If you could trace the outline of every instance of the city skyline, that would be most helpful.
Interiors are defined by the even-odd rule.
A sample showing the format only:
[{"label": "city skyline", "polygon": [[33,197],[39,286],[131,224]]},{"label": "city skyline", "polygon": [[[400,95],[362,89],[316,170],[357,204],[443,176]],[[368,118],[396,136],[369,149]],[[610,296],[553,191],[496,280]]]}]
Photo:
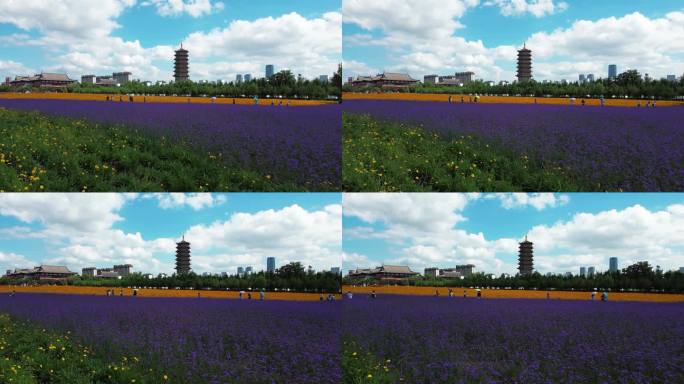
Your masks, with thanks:
[{"label": "city skyline", "polygon": [[255,272],[266,269],[267,257],[275,257],[279,266],[296,261],[320,271],[341,265],[341,194],[270,194],[248,193],[224,194],[108,194],[2,194],[0,200],[0,271],[18,268],[32,268],[39,265],[64,265],[79,274],[84,267],[98,267],[132,263],[134,271],[153,274],[174,272],[176,245],[183,236],[191,245],[191,270],[197,273],[236,273],[238,266],[252,266]]},{"label": "city skyline", "polygon": [[381,0],[370,5],[360,0],[346,0],[343,4],[343,52],[345,69],[344,78],[387,72],[406,72],[418,80],[429,74],[446,75],[464,71],[475,71],[475,78],[494,82],[515,80],[517,51],[525,43],[533,52],[533,78],[538,81],[576,81],[580,73],[594,73],[597,78],[608,78],[608,66],[615,63],[621,72],[632,68],[657,79],[675,74],[679,78],[684,72],[684,46],[675,42],[684,38],[684,7],[675,1],[648,2],[644,1],[625,2],[613,0],[598,3],[585,0],[562,1],[460,0],[445,4],[438,0],[421,1]]},{"label": "city skyline", "polygon": [[477,272],[515,275],[518,270],[518,249],[525,236],[534,244],[534,271],[541,273],[578,273],[581,267],[595,267],[597,273],[609,270],[609,257],[618,257],[620,269],[639,261],[648,261],[654,266],[659,265],[665,270],[679,269],[684,263],[684,226],[684,198],[675,194],[633,194],[608,197],[602,194],[421,194],[344,194],[343,240],[344,248],[343,270],[373,268],[382,265],[407,265],[417,272],[429,267],[447,268],[462,264],[474,264]]},{"label": "city skyline", "polygon": [[46,72],[68,73],[74,80],[83,75],[130,71],[134,78],[152,82],[173,80],[173,54],[181,43],[190,53],[190,79],[234,81],[236,74],[263,73],[263,64],[270,63],[312,79],[322,74],[333,73],[341,59],[341,1],[288,0],[258,4],[243,0],[168,1],[164,0],[143,1],[129,0],[65,0],[58,3],[42,0],[29,0],[21,8],[5,2],[0,5],[0,49],[4,52],[0,61],[0,74],[2,78]]}]

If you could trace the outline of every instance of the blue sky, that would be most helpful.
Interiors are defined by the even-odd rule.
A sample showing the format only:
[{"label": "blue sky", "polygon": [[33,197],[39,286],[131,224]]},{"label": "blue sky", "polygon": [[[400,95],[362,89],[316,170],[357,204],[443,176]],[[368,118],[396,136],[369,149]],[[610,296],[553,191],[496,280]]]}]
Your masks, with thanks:
[{"label": "blue sky", "polygon": [[125,262],[134,264],[136,271],[172,273],[176,243],[184,233],[192,245],[193,269],[198,272],[235,272],[237,267],[251,265],[257,270],[263,269],[267,256],[275,256],[278,265],[290,261],[300,261],[319,270],[328,269],[341,264],[341,195],[333,193],[308,194],[292,193],[174,194],[2,194],[0,198],[0,270],[34,266],[42,263],[66,265],[76,271],[87,266],[103,267]]},{"label": "blue sky", "polygon": [[250,73],[255,77],[263,76],[265,64],[274,64],[277,69],[290,69],[309,78],[334,72],[341,57],[341,0],[174,0],[64,0],[57,3],[50,0],[27,0],[20,2],[1,2],[0,7],[0,76],[12,76],[42,71],[67,72],[71,77],[79,79],[82,74],[105,75],[115,71],[132,71],[134,79],[171,81],[173,51],[182,41],[190,53],[191,80],[233,80],[236,74]]},{"label": "blue sky", "polygon": [[676,0],[651,1],[647,0],[608,0],[600,1],[578,0],[453,0],[449,2],[438,0],[377,0],[370,5],[361,0],[345,0],[343,8],[344,19],[343,30],[344,39],[343,54],[346,68],[345,77],[386,70],[408,72],[420,80],[424,74],[452,74],[457,71],[473,70],[483,80],[514,80],[516,51],[526,40],[533,53],[535,78],[539,80],[576,80],[580,73],[594,73],[598,78],[607,76],[607,64],[617,64],[620,70],[635,68],[656,77],[684,73],[684,45],[672,41],[684,38],[684,4]]},{"label": "blue sky", "polygon": [[633,262],[645,259],[656,265],[674,269],[684,265],[684,194],[609,194],[581,193],[577,194],[481,194],[344,194],[344,270],[388,264],[410,265],[417,272],[428,266],[444,267],[468,263],[475,264],[480,271],[495,273],[515,273],[517,258],[517,243],[527,234],[535,244],[537,269],[541,272],[576,272],[580,266],[594,266],[599,270],[605,270],[610,256],[618,257],[622,267]]}]

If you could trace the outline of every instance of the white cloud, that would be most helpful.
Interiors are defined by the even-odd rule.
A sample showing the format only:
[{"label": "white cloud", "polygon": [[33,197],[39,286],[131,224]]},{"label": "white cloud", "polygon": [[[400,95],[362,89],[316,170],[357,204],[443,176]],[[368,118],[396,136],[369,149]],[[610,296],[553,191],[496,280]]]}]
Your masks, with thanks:
[{"label": "white cloud", "polygon": [[170,193],[166,194],[151,194],[144,196],[147,198],[154,198],[158,200],[160,208],[164,209],[181,208],[187,206],[197,211],[206,208],[210,208],[225,203],[226,199],[224,194],[213,195],[210,193]]},{"label": "white cloud", "polygon": [[[135,199],[137,195],[107,194],[3,194],[0,198],[0,215],[12,217],[32,226],[16,226],[0,230],[3,239],[30,241],[44,241],[51,251],[28,263],[64,264],[77,271],[86,266],[102,267],[120,263],[133,263],[135,271],[172,273],[176,238],[146,238],[139,232],[130,233],[114,227],[115,223],[122,221],[121,211],[127,201]],[[227,220],[192,226],[185,231],[185,239],[191,242],[193,270],[197,272],[235,272],[237,266],[251,265],[257,270],[264,268],[266,257],[275,256],[279,265],[292,261],[299,261],[318,270],[326,270],[341,264],[341,205],[333,204],[317,210],[310,210],[294,205],[277,210],[266,210],[253,213],[235,213]],[[211,201],[204,195],[177,195],[168,198],[145,195],[144,197],[158,199],[165,207],[188,206],[196,210],[220,203],[225,197],[216,195]],[[9,268],[27,261],[4,253],[0,259],[0,266],[7,262]]]},{"label": "white cloud", "polygon": [[7,270],[13,270],[16,268],[28,268],[33,267],[35,263],[32,262],[22,255],[13,253],[7,253],[0,251],[0,276],[4,276]]},{"label": "white cloud", "polygon": [[[224,28],[217,28],[207,32],[193,32],[183,42],[185,47],[190,51],[191,59],[197,60],[192,65],[193,77],[212,79],[233,79],[237,73],[251,73],[258,76],[263,73],[265,64],[274,64],[277,70],[288,69],[311,79],[321,74],[332,74],[342,56],[341,40],[342,36],[341,23],[342,17],[339,12],[329,12],[315,18],[306,18],[295,11],[278,17],[261,18],[252,21],[240,20],[234,21]],[[225,61],[226,56],[230,58],[230,62]]]},{"label": "white cloud", "polygon": [[659,18],[649,18],[638,12],[619,17],[611,17],[594,20],[577,20],[569,28],[556,30],[552,32],[539,32],[532,35],[527,42],[536,60],[535,68],[539,71],[539,78],[557,78],[564,77],[575,80],[579,73],[593,73],[605,77],[608,63],[618,64],[621,69],[634,68],[657,77],[662,77],[668,74],[680,74],[682,70],[681,56],[684,52],[684,12],[673,12]]},{"label": "white cloud", "polygon": [[[191,242],[194,251],[201,263],[206,266],[213,266],[210,270],[229,267],[234,268],[241,265],[241,260],[257,260],[253,266],[258,270],[265,262],[266,257],[272,256],[276,258],[279,265],[292,261],[301,261],[306,265],[310,265],[318,270],[328,269],[333,266],[339,266],[341,262],[341,219],[342,209],[340,204],[334,204],[315,211],[309,211],[297,205],[293,205],[279,210],[267,210],[254,213],[235,213],[227,221],[220,221],[207,225],[199,225],[189,228],[185,235],[186,240]],[[215,259],[213,253],[224,254]],[[231,260],[231,255],[240,256]]]},{"label": "white cloud", "polygon": [[[429,198],[422,201],[407,198],[407,194],[344,194],[345,217],[354,217],[370,225],[345,228],[345,239],[357,242],[369,239],[384,241],[386,254],[375,254],[372,258],[356,256],[345,259],[345,268],[372,267],[378,264],[406,264],[419,271],[428,266],[446,267],[456,264],[473,263],[479,271],[498,274],[517,272],[516,259],[520,238],[489,238],[483,233],[470,233],[458,227],[458,223],[467,219],[462,212],[465,203],[448,205],[448,193],[428,204]],[[646,260],[665,269],[674,269],[684,265],[684,204],[676,204],[660,210],[650,210],[638,205],[619,210],[608,210],[596,213],[577,213],[571,219],[533,227],[527,233],[535,248],[535,267],[540,272],[577,272],[580,266],[594,266],[599,270],[606,270],[609,257],[619,257],[621,267],[639,261]],[[501,199],[502,209],[529,206],[539,210],[568,203],[567,197],[558,194],[552,199],[538,195],[498,195],[485,195],[486,199]],[[462,201],[469,200],[464,195],[452,194]]]},{"label": "white cloud", "polygon": [[554,0],[488,0],[483,4],[487,6],[498,6],[502,15],[507,16],[522,15],[528,13],[538,18],[548,15],[565,11],[568,7],[567,3],[562,1],[554,3]]},{"label": "white cloud", "polygon": [[507,194],[502,193],[487,195],[486,198],[493,199],[500,199],[502,208],[509,209],[520,208],[530,206],[538,210],[542,210],[551,207],[551,208],[564,205],[568,203],[571,198],[567,195],[559,195],[551,193],[511,193]]},{"label": "white cloud", "polygon": [[[391,58],[383,65],[382,70],[408,72],[418,79],[427,74],[447,74],[458,71],[470,70],[483,80],[515,80],[516,45],[489,46],[481,40],[468,40],[458,35],[460,30],[466,27],[459,22],[466,11],[477,2],[471,4],[461,1],[450,2],[448,7],[430,6],[420,2],[378,1],[365,12],[366,2],[358,1],[344,1],[344,21],[359,26],[367,31],[344,37],[346,46],[374,46],[386,51],[386,56]],[[635,68],[656,78],[671,74],[681,74],[684,49],[684,12],[676,11],[661,17],[650,18],[638,12],[618,17],[574,21],[570,27],[533,33],[527,40],[527,47],[533,50],[534,78],[538,80],[576,80],[579,73],[592,73],[605,78],[608,64],[617,64],[621,70]],[[483,5],[500,7],[505,16],[528,14],[539,17],[564,11],[568,3],[548,0],[487,0]],[[346,76],[370,73],[358,73],[373,67],[363,64],[363,58],[347,57],[347,61],[359,63],[359,72],[347,71]],[[425,26],[421,31],[419,25]]]},{"label": "white cloud", "polygon": [[159,15],[166,16],[179,16],[185,13],[195,18],[205,15],[220,11],[224,9],[224,3],[210,0],[147,0],[142,3],[143,6],[155,6]]},{"label": "white cloud", "polygon": [[[118,20],[125,11],[136,4],[136,0],[69,0],[56,3],[45,0],[26,0],[19,4],[15,1],[0,2],[0,23],[10,23],[23,30],[38,33],[36,37],[23,33],[0,36],[0,43],[12,46],[32,46],[42,50],[47,58],[41,69],[48,71],[67,72],[75,79],[87,73],[100,75],[121,71],[131,71],[134,78],[145,80],[172,80],[173,45],[146,46],[138,40],[126,40],[113,35],[116,29],[121,28]],[[341,58],[341,12],[331,12],[315,17],[307,18],[293,11],[284,15],[253,20],[234,20],[227,27],[190,33],[183,41],[190,52],[190,75],[193,80],[233,80],[238,73],[252,73],[255,77],[262,73],[265,64],[274,64],[280,69],[290,69],[310,79],[322,74],[332,74]],[[144,6],[155,6],[161,15],[177,15],[185,13],[195,17],[222,9],[224,3],[205,0],[152,0],[139,3]],[[25,72],[28,68],[14,67],[6,70],[7,76]]]}]

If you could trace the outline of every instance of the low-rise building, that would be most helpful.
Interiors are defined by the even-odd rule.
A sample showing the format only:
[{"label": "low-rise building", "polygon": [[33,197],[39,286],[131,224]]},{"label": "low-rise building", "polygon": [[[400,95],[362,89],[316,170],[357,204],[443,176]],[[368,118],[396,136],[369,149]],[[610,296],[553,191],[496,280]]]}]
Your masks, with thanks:
[{"label": "low-rise building", "polygon": [[131,270],[133,266],[130,264],[123,264],[121,265],[114,265],[113,267],[113,271],[119,274],[120,276],[125,277],[131,274]]},{"label": "low-rise building", "polygon": [[8,273],[7,277],[13,279],[20,279],[43,280],[52,281],[65,280],[70,277],[77,275],[77,273],[71,271],[65,266],[61,266],[42,265],[29,269],[15,269],[12,273]]},{"label": "low-rise building", "polygon": [[25,87],[48,89],[66,88],[68,86],[77,82],[69,78],[67,74],[49,73],[41,73],[33,76],[17,76],[14,80],[10,82],[10,86],[15,87]]},{"label": "low-rise building", "polygon": [[82,268],[82,277],[95,277],[96,275],[97,268],[93,267],[85,267],[87,268]]},{"label": "low-rise building", "polygon": [[349,272],[348,278],[356,279],[371,278],[382,280],[403,280],[417,275],[420,273],[412,271],[408,266],[398,266],[385,265],[371,269],[358,269]]},{"label": "low-rise building", "polygon": [[412,78],[409,74],[384,72],[386,73],[379,74],[375,76],[359,76],[351,83],[353,87],[359,88],[372,87],[378,87],[386,89],[396,89],[405,88],[418,83],[419,81]]}]

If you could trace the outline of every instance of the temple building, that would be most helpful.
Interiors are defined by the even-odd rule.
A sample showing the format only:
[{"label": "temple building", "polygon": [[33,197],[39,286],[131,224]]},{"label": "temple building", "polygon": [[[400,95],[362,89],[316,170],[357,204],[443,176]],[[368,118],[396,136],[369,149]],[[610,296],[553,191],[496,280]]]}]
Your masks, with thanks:
[{"label": "temple building", "polygon": [[184,81],[189,80],[189,52],[183,48],[182,43],[180,49],[175,51],[174,70],[174,77],[176,82]]},{"label": "temple building", "polygon": [[526,235],[525,240],[519,244],[519,274],[523,276],[527,276],[532,275],[534,270],[533,265],[533,243],[528,240]]},{"label": "temple building", "polygon": [[179,275],[187,274],[191,272],[190,261],[190,243],[185,241],[183,236],[182,241],[177,243],[176,260],[176,273]]},{"label": "temple building", "polygon": [[64,89],[68,86],[77,82],[77,81],[69,78],[67,74],[47,73],[41,73],[33,76],[17,76],[14,80],[10,82],[10,86],[15,87],[23,87],[25,86],[35,88],[60,89]]},{"label": "temple building", "polygon": [[383,265],[379,267],[371,269],[362,269],[350,270],[348,276],[350,278],[362,279],[367,278],[371,278],[390,281],[391,280],[404,280],[419,274],[418,272],[414,272],[407,266],[399,266]]},{"label": "temple building", "polygon": [[15,269],[12,273],[8,270],[7,277],[13,279],[28,279],[35,280],[58,281],[63,281],[70,277],[77,275],[77,273],[71,271],[65,266],[58,266],[43,265],[29,269]]},{"label": "temple building", "polygon": [[517,67],[517,72],[518,82],[527,82],[532,80],[532,51],[526,48],[526,43],[523,48],[518,51]]},{"label": "temple building", "polygon": [[384,72],[386,73],[379,74],[375,76],[360,76],[351,81],[351,85],[358,88],[369,87],[380,87],[384,89],[398,89],[405,88],[418,83],[419,81],[413,78],[408,74]]}]

